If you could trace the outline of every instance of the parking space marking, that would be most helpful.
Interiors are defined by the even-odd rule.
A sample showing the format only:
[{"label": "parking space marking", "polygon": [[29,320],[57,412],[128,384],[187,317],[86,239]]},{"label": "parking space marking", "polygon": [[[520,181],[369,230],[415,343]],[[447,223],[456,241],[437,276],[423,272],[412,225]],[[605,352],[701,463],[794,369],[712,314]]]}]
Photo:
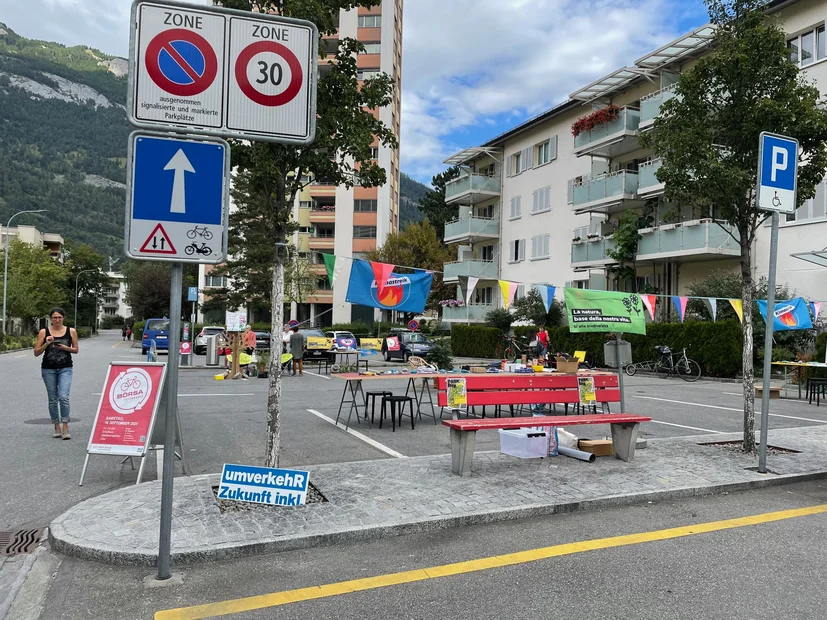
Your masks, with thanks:
[{"label": "parking space marking", "polygon": [[308,409],[307,411],[342,430],[390,456],[396,458],[408,458],[408,457],[350,428],[347,428],[333,419],[313,409]]},{"label": "parking space marking", "polygon": [[[154,620],[198,620],[288,605],[303,601],[315,600],[389,587],[478,572],[588,552],[688,537],[827,513],[827,504],[813,506],[677,527],[555,545],[424,568],[331,583],[183,608],[162,610],[155,613]],[[761,531],[753,535],[761,536]]]},{"label": "parking space marking", "polygon": [[23,358],[24,357],[28,357],[27,355],[23,354],[21,355],[14,356],[15,359]]},{"label": "parking space marking", "polygon": [[723,431],[720,431],[702,428],[684,425],[660,421],[652,419],[650,422],[658,424],[666,425],[676,427],[705,432],[717,434],[723,433]]},{"label": "parking space marking", "polygon": [[304,373],[307,374],[319,377],[325,379],[330,380],[330,378],[331,377],[320,374],[311,372],[305,369]]},{"label": "parking space marking", "polygon": [[[652,397],[640,396],[631,396],[635,398],[682,404],[700,407],[739,412],[743,412],[743,408],[737,408],[725,407],[703,404]],[[827,420],[821,420],[809,418],[778,414],[769,413],[769,416],[812,422],[820,424],[827,424]]]}]

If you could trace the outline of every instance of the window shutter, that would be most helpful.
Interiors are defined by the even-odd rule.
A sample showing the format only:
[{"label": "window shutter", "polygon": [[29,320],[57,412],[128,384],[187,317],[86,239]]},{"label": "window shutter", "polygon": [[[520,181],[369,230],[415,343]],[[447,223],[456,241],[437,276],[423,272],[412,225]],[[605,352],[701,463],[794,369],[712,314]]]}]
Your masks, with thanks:
[{"label": "window shutter", "polygon": [[573,179],[569,179],[567,182],[567,204],[572,204],[573,202]]},{"label": "window shutter", "polygon": [[551,200],[551,190],[550,186],[547,186],[544,191],[544,199],[543,204],[545,209],[550,209],[551,205],[550,198]]},{"label": "window shutter", "polygon": [[506,159],[506,176],[511,178],[512,174],[512,156],[508,155]]},{"label": "window shutter", "polygon": [[538,192],[536,189],[532,194],[532,213],[536,212],[538,209]]},{"label": "window shutter", "polygon": [[527,147],[524,151],[525,169],[533,168],[534,151],[533,147]]},{"label": "window shutter", "polygon": [[555,135],[551,137],[549,144],[549,161],[555,160],[557,157],[558,141],[558,137],[559,136]]},{"label": "window shutter", "polygon": [[550,254],[550,236],[551,235],[547,234],[543,236],[543,256],[549,256]]}]

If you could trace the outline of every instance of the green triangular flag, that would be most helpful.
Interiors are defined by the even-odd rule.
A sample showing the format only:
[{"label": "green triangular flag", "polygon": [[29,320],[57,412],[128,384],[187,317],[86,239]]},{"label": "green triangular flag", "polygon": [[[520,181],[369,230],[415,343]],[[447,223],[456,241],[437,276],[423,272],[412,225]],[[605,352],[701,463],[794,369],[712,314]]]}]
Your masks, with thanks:
[{"label": "green triangular flag", "polygon": [[344,259],[331,254],[323,253],[323,257],[331,287],[335,284],[335,280],[341,272],[344,265]]}]

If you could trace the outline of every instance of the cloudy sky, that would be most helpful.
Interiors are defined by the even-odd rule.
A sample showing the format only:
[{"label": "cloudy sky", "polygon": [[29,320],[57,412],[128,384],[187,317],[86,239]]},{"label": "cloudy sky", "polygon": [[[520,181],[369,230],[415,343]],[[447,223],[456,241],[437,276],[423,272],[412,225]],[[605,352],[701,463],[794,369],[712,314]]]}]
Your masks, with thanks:
[{"label": "cloudy sky", "polygon": [[[707,21],[702,0],[406,0],[404,5],[403,54],[402,171],[427,183],[432,175],[444,169],[443,159],[466,146],[475,146],[563,100],[570,93]],[[23,36],[60,42],[69,45],[88,45],[112,55],[127,56],[129,0],[0,0],[0,20]]]}]

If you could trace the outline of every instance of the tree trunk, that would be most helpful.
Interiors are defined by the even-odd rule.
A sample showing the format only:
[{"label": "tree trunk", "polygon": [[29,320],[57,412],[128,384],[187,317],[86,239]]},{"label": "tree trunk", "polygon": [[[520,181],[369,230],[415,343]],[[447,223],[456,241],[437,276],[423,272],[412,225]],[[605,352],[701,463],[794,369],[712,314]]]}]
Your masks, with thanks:
[{"label": "tree trunk", "polygon": [[272,315],[271,332],[273,336],[268,377],[267,426],[268,430],[266,459],[265,467],[278,467],[280,450],[280,405],[282,384],[281,379],[282,368],[281,361],[281,336],[283,332],[284,316],[283,302],[284,294],[284,248],[277,246],[275,250],[272,286],[271,309]]},{"label": "tree trunk", "polygon": [[739,230],[741,242],[741,254],[740,261],[742,280],[743,325],[743,355],[742,359],[744,407],[743,446],[746,451],[755,453],[755,401],[753,351],[754,347],[753,338],[752,310],[753,298],[753,281],[751,267],[751,245],[748,241],[751,230],[747,228]]}]

